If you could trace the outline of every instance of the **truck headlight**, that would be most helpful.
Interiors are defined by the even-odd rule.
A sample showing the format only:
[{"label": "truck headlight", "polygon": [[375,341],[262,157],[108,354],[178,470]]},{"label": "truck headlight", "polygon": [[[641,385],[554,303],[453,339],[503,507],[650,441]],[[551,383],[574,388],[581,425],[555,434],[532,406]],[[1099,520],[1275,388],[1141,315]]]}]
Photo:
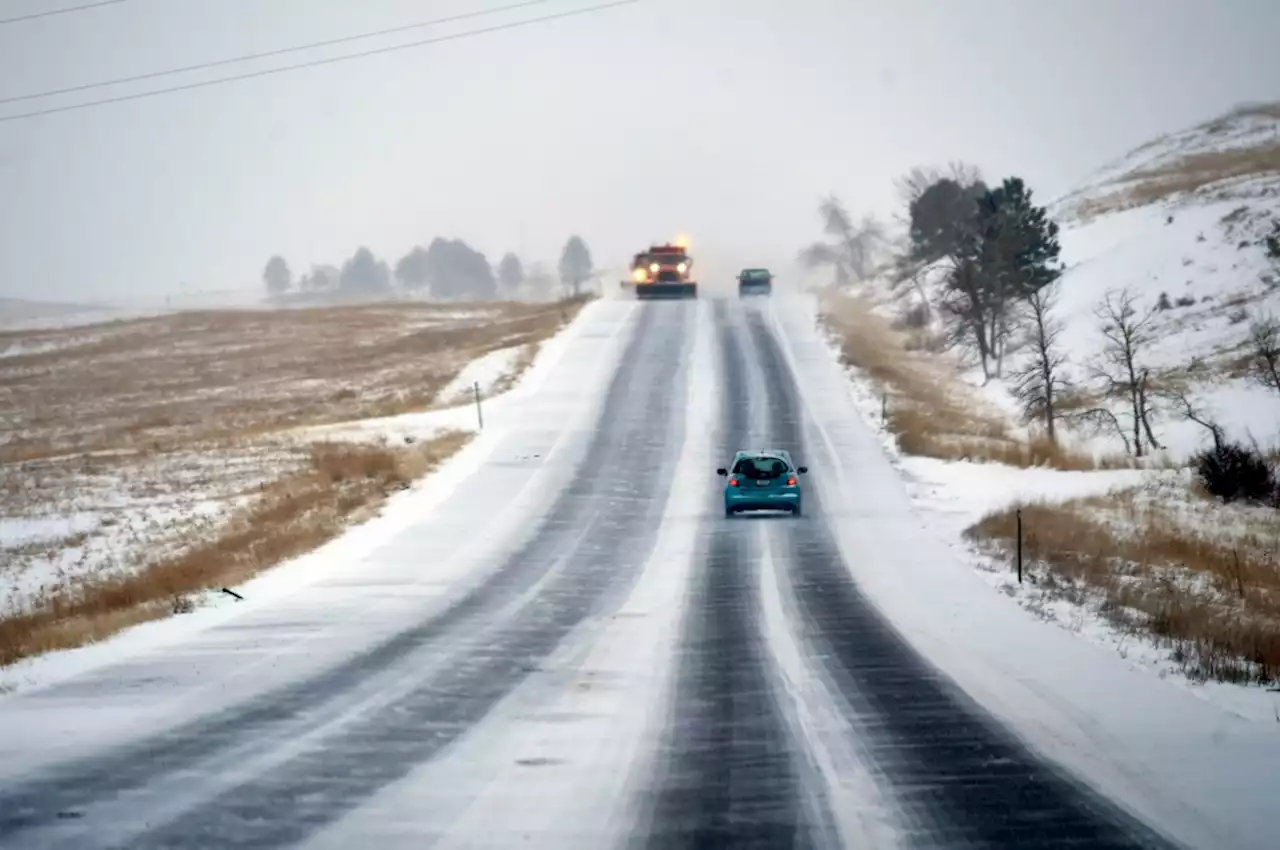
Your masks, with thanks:
[{"label": "truck headlight", "polygon": [[688,269],[688,265],[682,262],[677,265],[677,270],[680,274],[684,274]]}]

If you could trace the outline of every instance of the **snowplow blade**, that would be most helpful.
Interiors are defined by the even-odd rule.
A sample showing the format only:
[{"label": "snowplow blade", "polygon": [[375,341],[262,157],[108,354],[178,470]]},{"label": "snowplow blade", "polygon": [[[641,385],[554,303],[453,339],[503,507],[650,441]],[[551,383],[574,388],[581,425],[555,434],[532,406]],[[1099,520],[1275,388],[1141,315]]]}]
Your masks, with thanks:
[{"label": "snowplow blade", "polygon": [[637,284],[634,288],[637,299],[643,300],[658,299],[684,299],[697,297],[697,283],[652,283],[650,284]]}]

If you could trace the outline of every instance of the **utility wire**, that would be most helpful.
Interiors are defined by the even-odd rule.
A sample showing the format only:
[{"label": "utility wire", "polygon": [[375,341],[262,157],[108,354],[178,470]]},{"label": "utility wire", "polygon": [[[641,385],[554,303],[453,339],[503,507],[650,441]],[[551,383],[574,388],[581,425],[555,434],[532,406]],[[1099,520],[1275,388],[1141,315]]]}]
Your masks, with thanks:
[{"label": "utility wire", "polygon": [[[0,98],[0,105],[85,91],[246,62],[383,36],[479,17],[497,14],[531,6],[545,4],[549,0],[524,0],[503,6],[465,13],[317,42],[272,50],[132,76],[21,95]],[[123,0],[110,0],[110,2],[123,2]]]},{"label": "utility wire", "polygon": [[610,2],[503,24],[406,43],[268,69],[109,98],[15,114],[0,117],[1,123],[141,99],[172,93],[197,89],[235,81],[245,80],[384,54],[487,34],[554,20],[578,16],[636,3],[642,0],[614,0]]},{"label": "utility wire", "polygon": [[0,19],[0,25],[11,24],[60,15],[68,14],[126,2],[128,0],[96,0],[96,2],[90,2],[75,6],[30,13],[8,18]]}]

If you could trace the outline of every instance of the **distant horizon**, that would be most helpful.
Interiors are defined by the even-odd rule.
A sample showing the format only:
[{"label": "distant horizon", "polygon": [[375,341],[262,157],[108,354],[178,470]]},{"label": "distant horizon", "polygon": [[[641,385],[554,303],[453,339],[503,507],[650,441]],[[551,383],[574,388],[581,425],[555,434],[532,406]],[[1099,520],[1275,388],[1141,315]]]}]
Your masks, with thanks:
[{"label": "distant horizon", "polygon": [[[261,279],[237,284],[210,285],[205,287],[179,286],[175,289],[129,296],[125,295],[87,300],[73,295],[35,298],[0,291],[0,308],[6,303],[61,308],[78,308],[86,311],[124,309],[224,295],[266,300]],[[1049,198],[1037,199],[1050,208],[1089,186],[1089,179],[1168,136],[1202,127],[1244,109],[1280,105],[1280,98],[1272,100],[1242,100],[1200,119],[1169,128],[1136,145],[1132,145],[1099,163],[1080,177],[1076,184]],[[325,266],[340,267],[347,257],[312,258],[285,258],[296,275],[302,271]],[[661,242],[661,238],[654,240],[638,240],[634,250],[617,261],[596,262],[598,269],[623,268],[630,260],[631,255],[649,245]],[[536,264],[554,268],[555,257],[521,257],[527,268]],[[784,264],[776,263],[762,265],[795,273],[800,271],[794,256]],[[893,234],[902,230],[900,223],[885,215],[882,220]],[[491,265],[496,267],[499,257],[477,245],[471,246],[484,252]],[[698,247],[695,243],[690,249],[695,258],[699,257]],[[394,264],[396,257],[381,256],[385,260]],[[820,198],[814,198],[815,209]],[[796,253],[804,246],[797,246]]]},{"label": "distant horizon", "polygon": [[[275,0],[270,4],[124,3],[0,25],[0,118],[182,86],[185,91],[0,123],[0,255],[5,257],[0,293],[34,300],[139,302],[179,296],[183,280],[200,290],[248,290],[274,253],[300,271],[315,263],[340,265],[362,245],[392,265],[412,247],[438,236],[464,240],[496,263],[506,251],[553,265],[567,237],[581,235],[601,268],[624,264],[637,247],[687,230],[713,275],[743,264],[784,264],[822,233],[816,206],[829,193],[840,197],[855,218],[901,212],[893,180],[913,169],[966,161],[992,182],[1016,174],[1043,204],[1069,193],[1094,172],[1140,145],[1249,103],[1279,100],[1280,56],[1270,38],[1280,27],[1280,4],[1251,0],[1213,4],[1168,0],[1155,18],[1142,5],[1093,0],[1035,4],[998,0],[971,7],[933,0],[880,4],[814,0],[805,3],[653,0],[524,26],[509,26],[585,7],[581,0],[549,0],[522,11],[492,0],[437,0],[428,12],[411,0]],[[213,85],[205,83],[428,40],[426,47]],[[356,46],[305,47],[362,38]],[[237,59],[285,51],[289,58]]]}]

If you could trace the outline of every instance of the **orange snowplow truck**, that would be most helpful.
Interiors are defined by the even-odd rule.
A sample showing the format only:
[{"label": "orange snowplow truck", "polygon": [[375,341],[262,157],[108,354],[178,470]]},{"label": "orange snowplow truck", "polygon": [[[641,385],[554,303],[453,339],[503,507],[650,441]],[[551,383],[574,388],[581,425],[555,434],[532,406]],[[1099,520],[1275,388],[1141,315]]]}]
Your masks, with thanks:
[{"label": "orange snowplow truck", "polygon": [[680,299],[697,297],[697,284],[692,277],[693,261],[685,248],[674,244],[650,246],[650,250],[634,255],[631,280],[624,282],[624,286],[632,286],[637,299],[672,298]]}]

